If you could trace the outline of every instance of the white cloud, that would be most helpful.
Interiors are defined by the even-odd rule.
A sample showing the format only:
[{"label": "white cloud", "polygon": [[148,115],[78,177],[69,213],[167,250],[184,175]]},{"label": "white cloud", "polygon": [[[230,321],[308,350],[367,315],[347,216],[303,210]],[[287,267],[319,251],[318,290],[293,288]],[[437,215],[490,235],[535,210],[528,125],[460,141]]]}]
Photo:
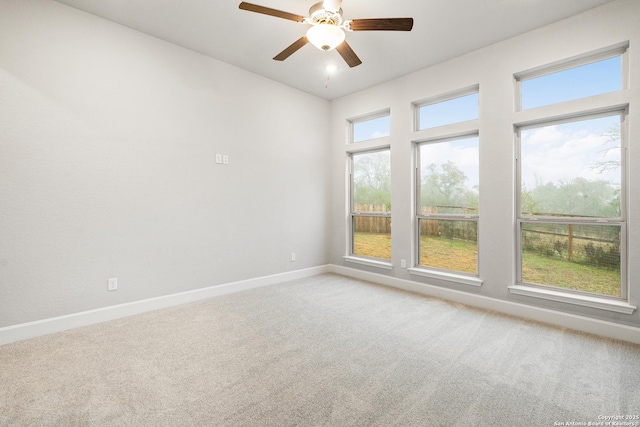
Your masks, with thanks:
[{"label": "white cloud", "polygon": [[607,180],[611,182],[619,182],[620,170],[601,174],[593,166],[599,162],[620,159],[620,149],[606,151],[607,145],[606,131],[617,118],[608,118],[564,124],[522,131],[522,175],[523,181],[527,187],[531,188],[538,184],[550,182],[558,183],[570,181],[578,177],[583,177],[590,180]]},{"label": "white cloud", "polygon": [[372,133],[370,139],[380,138],[389,136],[389,132],[376,131]]},{"label": "white cloud", "polygon": [[479,176],[479,171],[478,164],[479,160],[478,141],[477,137],[468,139],[439,143],[427,144],[422,146],[423,154],[422,158],[423,168],[433,163],[441,165],[451,161],[469,178],[465,185],[471,187],[478,185]]}]

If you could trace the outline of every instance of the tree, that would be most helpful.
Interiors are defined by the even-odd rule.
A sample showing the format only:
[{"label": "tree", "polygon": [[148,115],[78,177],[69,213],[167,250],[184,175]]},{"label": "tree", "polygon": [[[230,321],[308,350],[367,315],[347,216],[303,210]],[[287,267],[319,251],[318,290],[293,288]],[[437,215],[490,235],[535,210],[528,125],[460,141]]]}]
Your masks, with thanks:
[{"label": "tree", "polygon": [[525,187],[523,187],[521,194],[521,209],[523,213],[534,213],[540,211],[531,190],[530,190]]},{"label": "tree", "polygon": [[[536,183],[533,189],[523,188],[521,195],[522,211],[527,213],[544,214],[558,214],[597,217],[620,217],[620,188],[605,179],[590,180],[580,177],[575,178],[569,182],[554,183],[550,182],[544,183],[536,177]],[[620,126],[618,122],[609,128],[602,136],[605,138],[604,147],[601,151],[603,158],[612,151],[620,149]],[[621,167],[620,158],[616,160],[604,160],[591,164],[590,168],[600,174],[604,174],[615,171]]]},{"label": "tree", "polygon": [[391,179],[390,174],[389,151],[379,151],[381,152],[369,153],[355,157],[354,158],[353,184],[354,188],[354,203],[359,204],[385,205],[389,212],[391,204],[390,195]]},{"label": "tree", "polygon": [[[607,180],[589,180],[579,177],[569,182],[557,184],[550,182],[539,184],[531,190],[526,192],[527,197],[522,196],[523,202],[523,211],[540,214],[558,214],[597,217],[616,217],[620,215],[620,191],[609,184]],[[525,199],[528,205],[524,204]]]},{"label": "tree", "polygon": [[[605,137],[604,148],[601,152],[603,157],[604,157],[612,150],[620,149],[620,124],[618,123],[609,128],[603,135]],[[600,174],[614,171],[620,168],[621,164],[620,160],[602,160],[604,161],[597,162],[591,165],[591,169],[595,170]]]},{"label": "tree", "polygon": [[438,165],[433,163],[426,167],[422,174],[421,199],[421,207],[438,208],[439,213],[453,212],[478,207],[478,198],[477,189],[471,188],[464,184],[468,181],[467,177],[453,162],[449,161],[446,163]]}]

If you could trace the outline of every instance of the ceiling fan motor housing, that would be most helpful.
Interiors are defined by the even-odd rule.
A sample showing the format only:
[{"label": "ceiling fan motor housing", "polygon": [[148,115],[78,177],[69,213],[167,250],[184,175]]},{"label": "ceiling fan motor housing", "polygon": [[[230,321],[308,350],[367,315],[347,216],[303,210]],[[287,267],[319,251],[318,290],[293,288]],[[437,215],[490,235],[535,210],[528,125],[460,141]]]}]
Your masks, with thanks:
[{"label": "ceiling fan motor housing", "polygon": [[309,19],[312,24],[329,24],[339,26],[343,23],[342,8],[337,12],[326,11],[323,7],[323,1],[315,4],[310,8],[309,13]]}]

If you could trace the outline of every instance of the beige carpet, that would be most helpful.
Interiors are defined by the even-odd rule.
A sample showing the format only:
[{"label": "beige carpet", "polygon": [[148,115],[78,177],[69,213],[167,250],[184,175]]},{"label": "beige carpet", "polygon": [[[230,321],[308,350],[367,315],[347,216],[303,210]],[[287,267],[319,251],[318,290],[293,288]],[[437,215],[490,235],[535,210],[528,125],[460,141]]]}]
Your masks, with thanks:
[{"label": "beige carpet", "polygon": [[640,347],[563,330],[333,275],[324,275],[221,297],[0,347],[0,426],[350,426],[553,426],[555,422],[597,422],[599,416],[640,414]]}]

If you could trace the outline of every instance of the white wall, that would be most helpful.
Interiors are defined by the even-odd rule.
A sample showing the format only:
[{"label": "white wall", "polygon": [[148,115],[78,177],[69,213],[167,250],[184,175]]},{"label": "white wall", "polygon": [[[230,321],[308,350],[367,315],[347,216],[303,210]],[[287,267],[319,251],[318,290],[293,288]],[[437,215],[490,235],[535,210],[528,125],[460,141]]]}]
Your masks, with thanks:
[{"label": "white wall", "polygon": [[[610,96],[610,100],[630,103],[629,175],[631,184],[629,198],[629,250],[630,304],[640,307],[640,194],[638,190],[640,171],[636,166],[640,161],[640,64],[638,60],[640,41],[640,2],[636,0],[621,0],[457,58],[438,65],[334,101],[331,105],[331,162],[332,226],[333,232],[329,249],[331,263],[482,295],[500,300],[518,302],[630,325],[640,325],[640,317],[637,310],[631,315],[509,294],[508,286],[514,284],[516,272],[514,185],[514,124],[532,116],[528,112],[515,113],[513,74],[519,72],[623,42],[629,41],[630,89]],[[480,85],[480,244],[480,275],[484,282],[481,288],[444,281],[417,278],[399,266],[401,259],[412,260],[412,141],[418,135],[412,131],[412,102],[471,86]],[[373,143],[391,143],[393,225],[392,236],[392,272],[342,261],[347,248],[345,164],[346,150],[371,146],[371,142],[359,143],[349,147],[345,144],[346,119],[387,108],[391,108],[391,137]],[[576,101],[576,108],[588,108],[595,103]]]},{"label": "white wall", "polygon": [[[326,264],[327,205],[326,176],[329,103],[212,59],[49,0],[0,0],[0,327],[204,287]],[[107,278],[118,277],[120,290],[107,293]],[[215,165],[215,153],[229,154],[230,165]],[[290,262],[290,252],[297,252],[297,262]]]},{"label": "white wall", "polygon": [[[512,301],[630,325],[640,325],[638,311],[631,316],[508,294],[515,275],[513,180],[513,124],[523,116],[513,112],[513,73],[625,41],[630,41],[631,88],[623,96],[630,100],[630,216],[629,221],[630,303],[640,306],[640,195],[634,184],[640,182],[638,138],[640,134],[640,99],[638,54],[640,1],[622,0],[330,103],[190,51],[48,0],[0,0],[0,328],[72,313],[325,264],[329,262],[494,298],[498,301]],[[480,270],[484,283],[481,288],[416,278],[400,267],[400,259],[411,260],[411,161],[412,119],[411,102],[475,84],[480,84],[481,177]],[[346,250],[345,119],[391,107],[393,223],[393,270],[389,272],[343,263]],[[119,277],[120,290],[106,292],[107,277]],[[230,165],[215,165],[215,153],[230,155]],[[290,252],[297,252],[298,262],[289,262]]]}]

